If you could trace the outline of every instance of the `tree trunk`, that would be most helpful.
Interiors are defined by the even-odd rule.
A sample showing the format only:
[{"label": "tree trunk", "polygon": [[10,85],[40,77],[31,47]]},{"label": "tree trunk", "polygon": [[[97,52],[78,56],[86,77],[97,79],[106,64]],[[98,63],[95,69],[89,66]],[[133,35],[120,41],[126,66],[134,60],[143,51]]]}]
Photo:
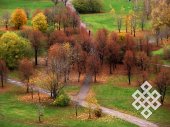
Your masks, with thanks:
[{"label": "tree trunk", "polygon": [[136,35],[136,29],[134,27],[134,38]]},{"label": "tree trunk", "polygon": [[94,75],[94,82],[96,83],[97,82],[96,73]]},{"label": "tree trunk", "polygon": [[78,76],[78,82],[80,82],[81,71],[80,73],[79,71]]},{"label": "tree trunk", "polygon": [[89,107],[89,119],[91,119],[91,109]]},{"label": "tree trunk", "polygon": [[29,93],[29,83],[27,81],[27,88],[26,93]]},{"label": "tree trunk", "polygon": [[8,26],[6,22],[6,30],[8,30]]},{"label": "tree trunk", "polygon": [[41,116],[39,114],[39,122],[41,122]]},{"label": "tree trunk", "polygon": [[32,88],[31,95],[33,101],[33,86]]},{"label": "tree trunk", "polygon": [[109,66],[110,74],[112,74],[112,63],[110,62]]},{"label": "tree trunk", "polygon": [[76,118],[78,115],[78,106],[77,102],[74,103],[76,103],[75,107],[76,113]]},{"label": "tree trunk", "polygon": [[4,86],[4,81],[3,77],[3,73],[2,71],[1,78],[1,83],[2,89]]},{"label": "tree trunk", "polygon": [[128,73],[128,77],[129,85],[131,84],[131,71],[129,69]]},{"label": "tree trunk", "polygon": [[35,50],[35,64],[37,67],[38,63],[38,57],[37,59],[38,55],[38,51],[36,47]]}]

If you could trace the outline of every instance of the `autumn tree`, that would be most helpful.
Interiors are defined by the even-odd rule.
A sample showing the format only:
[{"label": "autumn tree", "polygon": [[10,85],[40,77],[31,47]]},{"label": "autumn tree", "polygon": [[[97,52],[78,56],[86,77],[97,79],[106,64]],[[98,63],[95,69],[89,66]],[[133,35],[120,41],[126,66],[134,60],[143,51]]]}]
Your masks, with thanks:
[{"label": "autumn tree", "polygon": [[97,82],[97,75],[100,71],[100,60],[96,54],[93,54],[89,56],[87,62],[88,71],[94,76],[94,82]]},{"label": "autumn tree", "polygon": [[8,12],[4,12],[2,16],[2,21],[4,24],[7,31],[8,29],[8,28],[10,21],[10,13]]},{"label": "autumn tree", "polygon": [[135,43],[133,37],[131,35],[127,34],[125,36],[125,41],[124,39],[125,44],[125,48],[126,52],[128,50],[134,51],[135,47]]},{"label": "autumn tree", "polygon": [[99,106],[99,105],[95,96],[94,92],[91,90],[90,90],[86,98],[87,103],[88,101],[88,105],[87,105],[89,110],[88,117],[90,120],[92,117],[92,112],[93,108],[98,108]]},{"label": "autumn tree", "polygon": [[43,41],[45,40],[44,36],[41,31],[37,30],[27,29],[29,30],[22,31],[26,33],[24,34],[27,34],[27,37],[31,43],[32,46],[34,50],[35,64],[36,65],[38,65],[38,54],[40,50],[40,49],[43,45]]},{"label": "autumn tree", "polygon": [[51,0],[56,6],[59,2],[59,0]]},{"label": "autumn tree", "polygon": [[148,80],[148,77],[149,75],[147,71],[141,71],[138,76],[137,81],[138,85],[141,86],[144,82]]},{"label": "autumn tree", "polygon": [[122,25],[122,17],[119,16],[117,19],[117,24],[119,33],[120,33]]},{"label": "autumn tree", "polygon": [[88,34],[87,30],[83,28],[81,28],[77,37],[77,43],[78,41],[81,45],[82,50],[88,53],[90,52],[93,46],[92,41],[92,39]]},{"label": "autumn tree", "polygon": [[107,39],[108,35],[108,31],[105,29],[101,29],[97,31],[96,35],[96,39],[95,39],[97,47],[97,50],[100,60],[102,66],[104,59],[104,57],[105,53],[104,55],[104,50],[106,46]]},{"label": "autumn tree", "polygon": [[12,69],[16,68],[18,64],[17,64],[19,60],[23,58],[24,57],[28,57],[30,56],[31,46],[29,41],[17,35],[16,33],[12,32],[7,32],[3,34],[0,39],[0,55],[1,59],[4,59],[7,65],[10,69]]},{"label": "autumn tree", "polygon": [[0,59],[0,70],[1,84],[2,89],[4,86],[4,82],[5,78],[7,75],[7,71],[8,71],[5,61]]},{"label": "autumn tree", "polygon": [[154,31],[155,29],[155,34],[156,38],[157,46],[159,45],[159,41],[160,29],[161,26],[165,25],[169,26],[170,25],[169,21],[170,21],[169,11],[170,5],[167,4],[165,0],[163,0],[159,2],[159,4],[158,6],[156,2],[154,3],[153,1],[153,7],[151,15],[152,19],[152,24]]},{"label": "autumn tree", "polygon": [[128,30],[130,22],[130,17],[131,16],[127,15],[125,17],[125,25],[126,32],[127,34]]},{"label": "autumn tree", "polygon": [[128,50],[127,50],[124,57],[124,64],[126,68],[129,82],[130,85],[131,83],[131,81],[132,69],[134,65],[134,55],[132,51]]},{"label": "autumn tree", "polygon": [[17,29],[19,29],[24,25],[27,23],[27,16],[24,10],[22,9],[16,9],[13,13],[11,18],[11,22],[14,24]]},{"label": "autumn tree", "polygon": [[136,15],[132,15],[131,18],[131,28],[133,32],[133,35],[135,38],[136,34],[137,22],[137,20]]},{"label": "autumn tree", "polygon": [[152,9],[151,4],[151,0],[144,0],[144,13],[146,14],[147,20],[148,20],[151,13],[151,7]]},{"label": "autumn tree", "polygon": [[146,53],[144,52],[137,52],[136,59],[136,63],[140,68],[142,71],[146,71],[146,70],[149,66],[149,59]]},{"label": "autumn tree", "polygon": [[44,10],[44,15],[45,15],[47,19],[47,23],[50,25],[51,25],[55,26],[56,20],[56,13],[55,15],[56,11],[56,8],[55,7],[53,8],[48,8]]},{"label": "autumn tree", "polygon": [[47,20],[46,16],[42,13],[38,13],[34,18],[33,16],[32,22],[33,28],[37,30],[39,30],[43,32],[45,32],[47,29],[48,23],[47,25]]},{"label": "autumn tree", "polygon": [[33,74],[33,65],[31,61],[29,59],[25,58],[21,60],[19,66],[19,70],[22,77],[26,82],[26,86],[27,88],[26,92],[29,93],[29,84],[30,78]]},{"label": "autumn tree", "polygon": [[86,60],[87,56],[86,54],[88,54],[83,51],[82,50],[80,45],[78,44],[76,44],[74,48],[74,59],[78,73],[78,82],[80,82],[80,77],[83,72],[84,70],[85,72],[86,66],[85,68],[86,64]]},{"label": "autumn tree", "polygon": [[119,52],[120,48],[116,41],[118,40],[116,39],[115,35],[116,37],[115,33],[111,33],[111,35],[110,35],[108,40],[107,43],[105,50],[106,58],[106,59],[109,64],[109,66],[110,70],[109,68],[110,74],[112,74],[112,68],[115,69],[116,67],[117,62],[118,64],[118,60]]},{"label": "autumn tree", "polygon": [[167,89],[170,83],[170,78],[169,74],[170,76],[170,71],[168,69],[165,69],[161,70],[161,71],[158,75],[155,80],[155,82],[158,88],[160,95],[161,93],[161,97],[160,100],[161,98],[161,103],[164,104],[165,97],[166,95]]},{"label": "autumn tree", "polygon": [[64,32],[63,31],[55,30],[55,31],[51,33],[48,41],[48,45],[50,46],[57,43],[62,44],[66,41],[66,36]]},{"label": "autumn tree", "polygon": [[62,0],[62,1],[66,7],[68,1],[70,0]]},{"label": "autumn tree", "polygon": [[[50,81],[52,85],[51,84],[52,88],[52,92],[53,98],[56,98],[57,97],[59,93],[65,85],[65,79],[66,73],[65,75],[66,69],[69,69],[69,64],[70,60],[68,54],[67,55],[69,48],[68,50],[67,45],[56,44],[52,46],[51,46],[49,50],[49,73],[51,76],[49,77],[52,77]],[[64,79],[64,81],[61,80]]]},{"label": "autumn tree", "polygon": [[161,71],[161,67],[163,63],[162,64],[160,56],[156,55],[157,56],[153,56],[151,60],[151,65],[153,69],[154,74],[155,73],[159,73]]}]

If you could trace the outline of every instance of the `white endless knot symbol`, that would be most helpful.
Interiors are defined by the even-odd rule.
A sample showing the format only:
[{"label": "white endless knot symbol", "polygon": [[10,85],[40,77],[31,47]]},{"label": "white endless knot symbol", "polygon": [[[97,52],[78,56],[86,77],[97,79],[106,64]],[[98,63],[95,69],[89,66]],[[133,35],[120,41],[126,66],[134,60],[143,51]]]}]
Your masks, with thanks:
[{"label": "white endless knot symbol", "polygon": [[161,103],[157,100],[159,99],[161,95],[155,90],[151,93],[150,91],[152,88],[152,87],[147,81],[145,82],[141,85],[142,92],[138,90],[137,89],[133,95],[132,93],[132,97],[136,100],[131,104],[138,110],[142,108],[143,108],[142,112],[140,113],[147,119],[152,113],[150,109],[151,108],[155,110],[159,108],[157,107],[160,107]]}]

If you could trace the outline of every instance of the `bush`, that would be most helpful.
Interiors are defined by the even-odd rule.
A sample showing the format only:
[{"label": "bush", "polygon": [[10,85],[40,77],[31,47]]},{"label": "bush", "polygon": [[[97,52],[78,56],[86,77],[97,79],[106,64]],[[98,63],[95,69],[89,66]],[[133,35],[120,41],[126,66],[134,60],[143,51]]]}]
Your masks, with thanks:
[{"label": "bush", "polygon": [[96,108],[94,111],[95,116],[98,118],[102,116],[102,110],[100,108]]},{"label": "bush", "polygon": [[64,107],[69,105],[70,99],[71,98],[67,97],[69,96],[64,93],[63,93],[59,95],[53,103],[53,105],[60,106],[60,107]]},{"label": "bush", "polygon": [[100,0],[73,0],[73,4],[76,10],[80,13],[96,13],[101,12],[102,8],[102,1]]}]

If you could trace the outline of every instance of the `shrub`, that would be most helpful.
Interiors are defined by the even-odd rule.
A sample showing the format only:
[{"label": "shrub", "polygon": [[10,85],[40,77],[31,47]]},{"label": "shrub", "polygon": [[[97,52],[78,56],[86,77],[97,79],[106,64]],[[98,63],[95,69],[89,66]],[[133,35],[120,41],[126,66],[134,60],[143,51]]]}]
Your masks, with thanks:
[{"label": "shrub", "polygon": [[60,107],[64,107],[69,105],[70,99],[67,94],[63,93],[61,93],[56,99],[53,103],[53,105],[60,106]]},{"label": "shrub", "polygon": [[101,12],[102,8],[102,1],[100,0],[73,0],[73,4],[76,10],[80,13],[96,13]]},{"label": "shrub", "polygon": [[96,108],[94,111],[95,116],[98,118],[102,116],[102,110],[100,108]]}]

